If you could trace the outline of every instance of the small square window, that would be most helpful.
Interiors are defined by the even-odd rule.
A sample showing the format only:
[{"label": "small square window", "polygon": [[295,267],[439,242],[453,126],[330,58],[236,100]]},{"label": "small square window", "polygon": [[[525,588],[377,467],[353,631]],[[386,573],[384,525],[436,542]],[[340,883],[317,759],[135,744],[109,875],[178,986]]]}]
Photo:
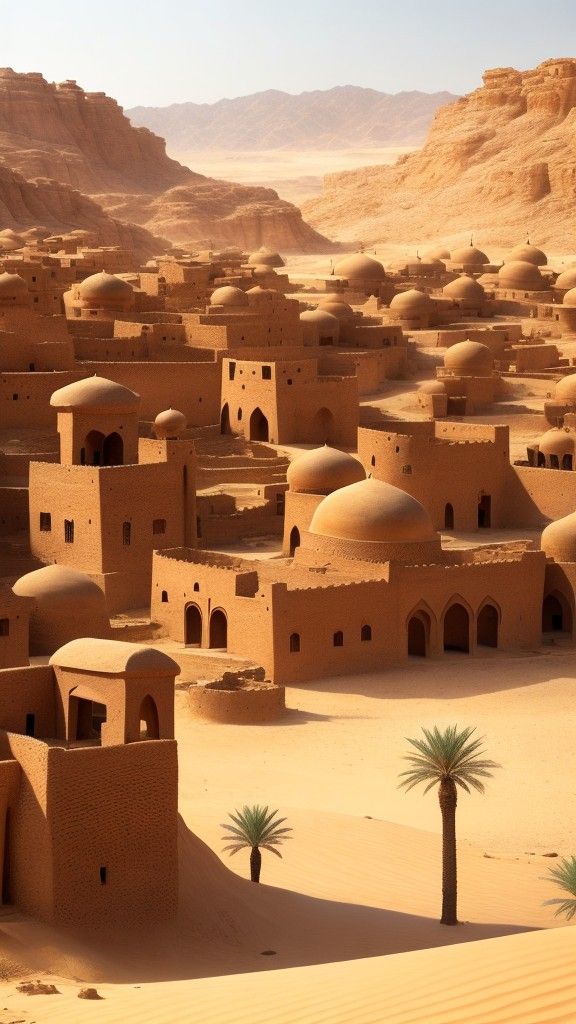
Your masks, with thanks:
[{"label": "small square window", "polygon": [[51,513],[47,512],[40,512],[40,532],[51,532]]},{"label": "small square window", "polygon": [[158,535],[165,534],[166,530],[166,519],[153,519],[153,534]]},{"label": "small square window", "polygon": [[270,380],[272,375],[271,372],[271,367],[269,366],[263,366],[262,369],[262,379],[269,380]]}]

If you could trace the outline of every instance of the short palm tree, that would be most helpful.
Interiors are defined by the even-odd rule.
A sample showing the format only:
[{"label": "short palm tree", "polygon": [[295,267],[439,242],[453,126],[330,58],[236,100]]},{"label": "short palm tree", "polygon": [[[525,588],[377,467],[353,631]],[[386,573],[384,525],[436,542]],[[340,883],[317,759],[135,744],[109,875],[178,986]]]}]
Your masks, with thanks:
[{"label": "short palm tree", "polygon": [[564,914],[567,920],[571,920],[576,914],[576,857],[561,859],[558,864],[550,868],[547,879],[552,881],[563,890],[569,897],[558,898],[546,900],[544,905],[557,905],[555,916]]},{"label": "short palm tree", "polygon": [[229,844],[223,848],[233,854],[244,848],[250,848],[250,864],[251,882],[260,882],[261,860],[261,848],[273,853],[281,859],[282,855],[277,848],[288,836],[292,829],[288,827],[282,827],[287,818],[277,818],[278,810],[269,811],[268,806],[252,805],[228,814],[234,824],[225,823],[220,826],[229,832],[221,838]]},{"label": "short palm tree", "polygon": [[423,728],[424,739],[407,739],[415,750],[404,757],[412,766],[400,774],[401,781],[400,786],[408,791],[420,784],[426,784],[425,793],[437,785],[442,819],[442,903],[441,924],[457,925],[457,878],[456,823],[457,790],[459,786],[469,794],[471,787],[480,793],[484,792],[483,778],[492,777],[492,769],[499,767],[496,763],[483,757],[482,738],[471,739],[475,729],[470,727],[459,730],[456,724],[441,731],[435,726],[431,731]]}]

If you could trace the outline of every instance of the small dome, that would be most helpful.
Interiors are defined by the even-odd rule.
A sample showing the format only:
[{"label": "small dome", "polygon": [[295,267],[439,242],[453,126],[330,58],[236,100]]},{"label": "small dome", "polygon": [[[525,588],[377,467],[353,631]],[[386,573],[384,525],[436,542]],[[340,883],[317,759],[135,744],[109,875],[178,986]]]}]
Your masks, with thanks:
[{"label": "small dome", "polygon": [[428,251],[425,255],[426,258],[429,258],[442,261],[451,260],[451,255],[450,250],[442,246],[438,246]]},{"label": "small dome", "polygon": [[576,403],[576,372],[563,377],[556,385],[555,390],[555,399],[564,403]]},{"label": "small dome", "polygon": [[541,549],[549,557],[560,563],[576,563],[576,513],[572,513],[551,523],[543,531],[541,537]]},{"label": "small dome", "polygon": [[395,312],[408,314],[429,309],[432,299],[425,293],[418,289],[412,288],[405,291],[397,293],[392,299],[389,308]]},{"label": "small dome", "polygon": [[537,267],[547,265],[547,256],[542,250],[526,242],[513,248],[509,254],[506,262],[518,261],[527,262]]},{"label": "small dome", "polygon": [[451,262],[464,266],[482,266],[490,263],[488,256],[483,252],[472,245],[469,245],[452,251],[451,256]]},{"label": "small dome", "polygon": [[316,325],[320,331],[327,332],[337,338],[339,334],[339,321],[337,317],[326,309],[317,307],[315,309],[303,311],[300,315],[300,321],[304,323],[312,323]]},{"label": "small dome", "polygon": [[253,266],[252,275],[254,278],[265,277],[276,276],[276,272],[274,268],[270,266],[263,264],[257,264]]},{"label": "small dome", "polygon": [[154,430],[157,438],[162,439],[171,439],[178,438],[186,430],[187,424],[187,420],[185,415],[179,411],[171,408],[158,414],[154,421]]},{"label": "small dome", "polygon": [[19,275],[15,273],[4,272],[0,274],[0,304],[16,306],[28,304],[29,296],[29,291],[25,280]]},{"label": "small dome", "polygon": [[245,292],[240,288],[233,286],[223,286],[216,289],[212,294],[210,301],[210,305],[215,306],[240,307],[249,307],[249,301]]},{"label": "small dome", "polygon": [[174,676],[180,672],[180,666],[165,653],[151,646],[109,639],[95,638],[89,636],[75,639],[56,650],[48,664],[83,671],[123,675],[127,674],[144,675],[170,675]]},{"label": "small dome", "polygon": [[300,493],[329,494],[338,489],[365,479],[365,471],[358,459],[344,452],[325,445],[300,455],[290,463],[287,472],[287,480],[291,491]]},{"label": "small dome", "polygon": [[88,277],[81,282],[78,288],[80,298],[86,308],[97,308],[120,309],[128,308],[134,304],[134,290],[129,283],[116,276],[103,271]]},{"label": "small dome", "polygon": [[50,401],[51,406],[58,409],[90,408],[94,411],[103,410],[107,412],[114,411],[132,411],[139,406],[140,399],[139,395],[122,385],[104,378],[95,375],[74,382],[59,389],[52,394]]},{"label": "small dome", "polygon": [[545,455],[555,454],[561,456],[574,453],[575,448],[574,435],[568,431],[560,428],[552,428],[543,434],[538,441],[538,447],[540,452]]},{"label": "small dome", "polygon": [[30,622],[30,649],[32,654],[50,654],[64,643],[84,635],[107,637],[111,631],[104,592],[86,574],[62,565],[53,564],[33,571],[20,578],[13,586],[14,593],[20,596],[34,598]]},{"label": "small dome", "polygon": [[368,478],[336,490],[321,501],[313,516],[310,527],[310,533],[339,539],[393,544],[423,542],[435,539],[436,535],[428,512],[420,502],[397,487],[373,478]]},{"label": "small dome", "polygon": [[385,280],[386,276],[383,265],[378,261],[370,257],[363,253],[357,253],[344,258],[337,263],[334,268],[335,275],[350,281],[358,280],[359,281],[368,281],[380,282]]},{"label": "small dome", "polygon": [[485,292],[483,286],[476,280],[470,276],[464,274],[447,284],[443,289],[443,295],[453,299],[458,299],[476,303],[483,301],[485,297]]},{"label": "small dome", "polygon": [[547,282],[543,279],[537,266],[532,263],[516,260],[504,264],[498,272],[498,279],[499,287],[509,289],[522,289],[528,291],[538,291],[547,289]]},{"label": "small dome", "polygon": [[457,375],[470,376],[490,376],[493,368],[493,358],[490,349],[482,343],[466,340],[448,348],[444,357],[444,366]]},{"label": "small dome", "polygon": [[554,284],[554,288],[565,290],[570,290],[576,287],[576,267],[572,267],[564,271],[559,275]]},{"label": "small dome", "polygon": [[431,380],[423,383],[419,386],[418,391],[419,393],[428,394],[446,394],[446,386],[441,380]]},{"label": "small dome", "polygon": [[279,294],[276,290],[268,288],[264,288],[259,285],[257,285],[247,290],[246,294],[252,298],[248,301],[252,304],[257,304],[269,302],[279,298]]},{"label": "small dome", "polygon": [[268,268],[285,267],[285,262],[281,255],[262,246],[260,250],[251,254],[248,259],[248,264],[254,266],[265,266]]},{"label": "small dome", "polygon": [[327,312],[334,316],[339,320],[352,319],[355,315],[353,308],[339,296],[335,294],[329,294],[320,301],[317,308],[320,310]]},{"label": "small dome", "polygon": [[571,288],[564,294],[562,302],[563,302],[563,305],[570,306],[576,306],[576,286]]}]

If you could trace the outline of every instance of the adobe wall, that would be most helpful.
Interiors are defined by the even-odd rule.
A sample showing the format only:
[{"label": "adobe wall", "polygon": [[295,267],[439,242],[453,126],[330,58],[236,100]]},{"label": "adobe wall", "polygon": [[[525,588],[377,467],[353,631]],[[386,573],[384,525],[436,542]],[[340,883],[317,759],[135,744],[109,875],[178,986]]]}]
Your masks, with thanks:
[{"label": "adobe wall", "polygon": [[[49,776],[47,799],[48,820],[54,845],[53,871],[54,901],[52,920],[59,924],[99,931],[151,926],[174,917],[178,904],[177,810],[177,746],[173,740],[139,742],[117,747],[100,747],[66,750],[56,747],[49,751]],[[100,867],[106,868],[106,882],[101,883]]]},{"label": "adobe wall", "polygon": [[56,431],[56,410],[50,406],[50,398],[55,390],[87,376],[86,372],[82,370],[69,371],[39,372],[17,372],[0,374],[0,421],[3,427],[20,428],[45,428]]},{"label": "adobe wall", "polygon": [[0,580],[0,669],[5,669],[12,666],[25,666],[29,664],[28,651],[28,627],[31,605],[31,600],[15,595],[9,584],[3,585]]},{"label": "adobe wall", "polygon": [[[29,524],[28,505],[28,487],[7,486],[9,487],[0,487],[0,523],[1,531],[4,535],[16,533],[27,530]],[[2,476],[0,467],[0,477]],[[0,457],[0,465],[2,460]]]},{"label": "adobe wall", "polygon": [[203,426],[218,423],[220,414],[220,365],[214,362],[162,362],[161,366],[154,362],[109,363],[96,361],[83,364],[88,375],[94,373],[126,386],[141,396],[140,419],[154,419],[159,412],[171,407],[177,409],[186,415],[189,426]]},{"label": "adobe wall", "polygon": [[510,467],[505,496],[504,525],[543,528],[547,523],[572,513],[576,507],[576,472],[515,465]]},{"label": "adobe wall", "polygon": [[0,673],[0,728],[5,731],[26,734],[26,714],[35,715],[35,736],[40,737],[54,737],[56,733],[54,675],[52,668],[47,664],[21,667],[4,668]]},{"label": "adobe wall", "polygon": [[292,530],[296,528],[301,536],[304,531],[308,531],[312,518],[316,509],[325,496],[316,494],[300,493],[288,490],[285,497],[285,507],[283,541],[283,554],[288,555],[290,551],[290,539]]},{"label": "adobe wall", "polygon": [[265,686],[254,684],[235,688],[225,689],[217,685],[192,685],[188,691],[188,702],[192,716],[223,724],[258,724],[276,720],[285,713],[285,692],[283,687],[269,685]]},{"label": "adobe wall", "polygon": [[128,676],[99,670],[96,664],[93,671],[76,669],[56,665],[54,670],[57,698],[57,734],[73,742],[77,734],[76,710],[69,697],[76,695],[105,705],[107,710],[106,720],[102,725],[101,740],[102,748],[140,741],[140,711],[143,700],[148,696],[152,698],[157,708],[160,739],[174,739],[174,676],[147,675],[143,672]]}]

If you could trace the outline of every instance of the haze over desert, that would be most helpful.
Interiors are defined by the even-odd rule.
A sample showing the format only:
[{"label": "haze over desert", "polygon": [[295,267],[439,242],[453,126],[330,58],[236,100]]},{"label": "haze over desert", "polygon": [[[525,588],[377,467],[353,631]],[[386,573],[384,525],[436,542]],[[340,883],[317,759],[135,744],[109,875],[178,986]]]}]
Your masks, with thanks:
[{"label": "haze over desert", "polygon": [[0,1024],[506,1024],[572,1024],[576,1019],[575,633],[576,627],[576,265],[571,127],[576,107],[576,22],[568,1],[481,4],[293,3],[289,10],[194,2],[157,10],[105,0],[91,13],[66,0],[57,12],[33,0],[8,18],[0,46]]}]

